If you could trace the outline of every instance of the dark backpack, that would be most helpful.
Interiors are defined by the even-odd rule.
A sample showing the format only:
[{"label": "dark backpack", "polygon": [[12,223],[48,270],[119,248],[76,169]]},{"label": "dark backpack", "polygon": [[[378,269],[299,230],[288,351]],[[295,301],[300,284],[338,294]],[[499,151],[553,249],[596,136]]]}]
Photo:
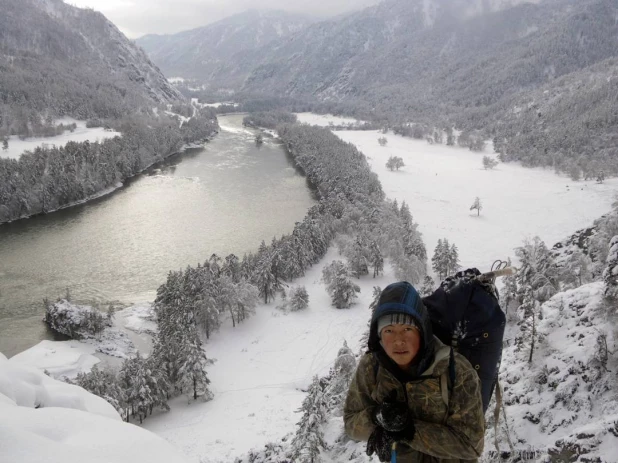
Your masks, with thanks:
[{"label": "dark backpack", "polygon": [[[469,269],[446,279],[436,291],[422,299],[430,315],[434,334],[445,344],[451,346],[468,360],[477,372],[481,382],[483,410],[486,411],[495,387],[502,355],[502,347],[506,321],[506,317],[499,304],[497,292],[492,281],[484,282],[476,278],[481,273],[476,269]],[[450,385],[454,384],[455,376],[454,363],[450,362]]]}]

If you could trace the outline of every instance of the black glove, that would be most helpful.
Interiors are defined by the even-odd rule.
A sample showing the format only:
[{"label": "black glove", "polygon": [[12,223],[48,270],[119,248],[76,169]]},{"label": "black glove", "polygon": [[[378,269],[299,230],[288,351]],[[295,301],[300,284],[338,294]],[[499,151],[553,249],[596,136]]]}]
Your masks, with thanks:
[{"label": "black glove", "polygon": [[387,462],[391,461],[391,456],[392,446],[395,440],[391,434],[386,431],[380,426],[376,426],[369,438],[367,444],[366,452],[368,456],[372,456],[375,452],[381,462]]},{"label": "black glove", "polygon": [[390,433],[398,433],[405,430],[410,420],[408,407],[406,403],[394,401],[386,401],[375,408],[373,414],[373,420],[376,425],[380,426]]}]

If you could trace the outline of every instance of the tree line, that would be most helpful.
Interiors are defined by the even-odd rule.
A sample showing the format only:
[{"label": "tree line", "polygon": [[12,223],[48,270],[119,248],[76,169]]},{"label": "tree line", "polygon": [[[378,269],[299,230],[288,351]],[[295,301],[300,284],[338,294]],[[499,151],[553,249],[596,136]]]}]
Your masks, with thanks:
[{"label": "tree line", "polygon": [[64,147],[42,146],[22,154],[19,159],[0,158],[0,223],[51,211],[88,198],[137,174],[151,165],[180,150],[184,144],[209,139],[218,129],[216,117],[208,111],[204,111],[180,127],[175,119],[162,115],[156,118],[129,117],[116,123],[115,128],[121,132],[122,136],[100,142],[69,142]]},{"label": "tree line", "polygon": [[273,130],[277,128],[278,125],[286,123],[294,123],[298,120],[296,114],[281,110],[274,110],[272,111],[262,111],[253,113],[243,118],[243,125],[256,128],[265,128]]}]

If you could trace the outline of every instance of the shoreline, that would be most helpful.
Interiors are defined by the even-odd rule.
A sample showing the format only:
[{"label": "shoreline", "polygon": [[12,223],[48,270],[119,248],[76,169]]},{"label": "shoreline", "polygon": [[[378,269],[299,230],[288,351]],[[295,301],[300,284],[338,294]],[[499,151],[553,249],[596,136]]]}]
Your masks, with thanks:
[{"label": "shoreline", "polygon": [[148,170],[156,167],[174,155],[180,155],[185,153],[190,149],[198,149],[202,148],[219,134],[217,130],[215,133],[198,143],[192,143],[183,145],[179,150],[169,154],[161,159],[150,164],[140,171],[133,175],[125,178],[117,182],[115,186],[107,188],[85,198],[62,206],[46,212],[40,212],[35,214],[22,216],[16,219],[4,222],[0,222],[0,226],[7,224],[12,224],[24,220],[42,215],[46,215],[73,207],[85,204],[112,194],[126,186],[132,180],[147,172]]}]

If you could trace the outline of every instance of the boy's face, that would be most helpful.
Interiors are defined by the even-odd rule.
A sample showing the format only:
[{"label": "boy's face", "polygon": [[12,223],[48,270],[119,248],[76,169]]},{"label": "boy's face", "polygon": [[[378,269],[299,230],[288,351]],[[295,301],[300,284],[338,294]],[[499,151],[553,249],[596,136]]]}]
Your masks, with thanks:
[{"label": "boy's face", "polygon": [[407,369],[415,358],[421,347],[421,334],[417,327],[405,324],[392,324],[383,328],[381,332],[381,343],[386,353],[397,365],[403,369]]}]

